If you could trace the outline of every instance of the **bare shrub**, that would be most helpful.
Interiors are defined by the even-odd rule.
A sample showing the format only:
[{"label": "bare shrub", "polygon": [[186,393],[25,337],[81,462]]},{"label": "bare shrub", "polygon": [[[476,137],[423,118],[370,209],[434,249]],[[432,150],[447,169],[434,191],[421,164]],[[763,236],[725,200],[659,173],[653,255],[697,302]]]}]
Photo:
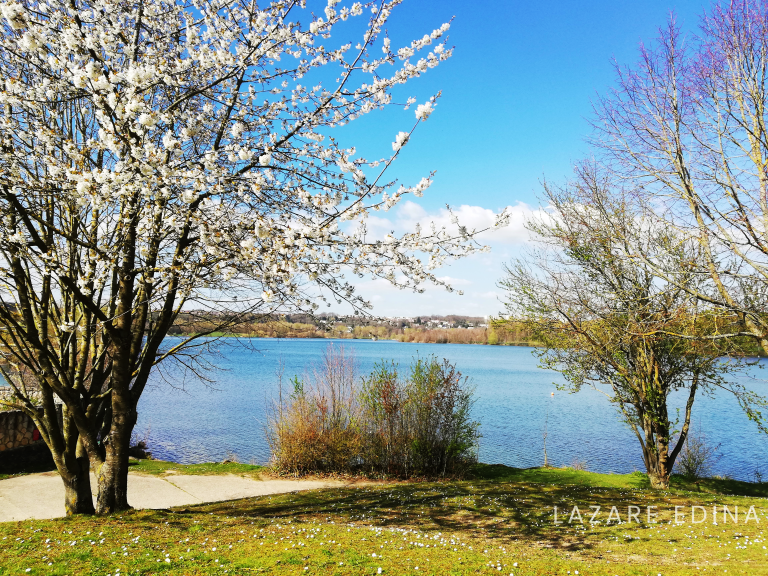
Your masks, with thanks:
[{"label": "bare shrub", "polygon": [[700,431],[688,433],[684,444],[676,460],[674,470],[678,474],[690,480],[696,480],[708,477],[712,475],[712,470],[714,466],[720,458],[719,449],[721,444],[711,445],[707,440],[705,434]]},{"label": "bare shrub", "polygon": [[135,429],[132,432],[129,447],[129,456],[139,459],[152,459],[152,454],[149,448],[149,438],[151,430],[149,426],[141,436]]},{"label": "bare shrub", "polygon": [[569,468],[576,471],[587,471],[587,463],[585,460],[581,460],[575,457],[568,467]]},{"label": "bare shrub", "polygon": [[272,452],[273,464],[278,471],[298,475],[314,472],[348,472],[356,465],[360,450],[359,413],[356,388],[357,380],[355,358],[342,347],[329,345],[319,366],[315,366],[304,379],[293,377],[291,394],[284,398],[281,390],[280,397],[270,418],[267,436]]},{"label": "bare shrub", "polygon": [[369,469],[375,469],[385,474],[408,476],[408,446],[403,442],[404,416],[404,406],[408,399],[398,373],[397,365],[383,362],[375,365],[373,372],[362,381],[361,403],[364,416],[363,425],[365,440],[365,449],[364,460]]}]

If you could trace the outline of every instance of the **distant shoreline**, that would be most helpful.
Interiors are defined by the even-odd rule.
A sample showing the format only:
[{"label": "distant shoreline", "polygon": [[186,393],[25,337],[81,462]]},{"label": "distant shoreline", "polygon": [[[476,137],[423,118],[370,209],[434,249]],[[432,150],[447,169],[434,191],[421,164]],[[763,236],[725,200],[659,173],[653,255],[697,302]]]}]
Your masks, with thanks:
[{"label": "distant shoreline", "polygon": [[[504,341],[491,344],[487,342],[465,342],[401,340],[394,338],[370,338],[350,337],[346,338],[338,335],[326,336],[328,337],[315,335],[307,336],[293,336],[289,335],[275,336],[266,336],[242,334],[220,333],[207,334],[208,337],[221,338],[239,338],[273,340],[324,340],[357,341],[373,341],[390,342],[408,344],[447,344],[462,345],[512,347],[521,347],[540,348],[541,344],[523,341],[513,342]],[[742,357],[747,360],[751,359],[768,358],[768,355],[759,350],[758,353]],[[187,337],[193,335],[175,334],[168,334],[172,337]]]},{"label": "distant shoreline", "polygon": [[262,317],[246,317],[233,324],[223,323],[218,319],[201,312],[180,317],[171,329],[168,335],[198,335],[209,334],[215,337],[280,338],[330,338],[362,340],[387,340],[403,342],[472,344],[532,346],[539,344],[534,335],[522,321],[500,321],[483,317],[455,316],[428,316],[375,319],[359,317],[341,317],[330,315],[314,317],[304,314]]},{"label": "distant shoreline", "polygon": [[[213,333],[206,336],[220,338],[237,338],[260,339],[283,340],[339,340],[362,341],[373,341],[392,342],[408,344],[452,344],[469,345],[494,346],[540,347],[540,344],[529,342],[499,342],[494,344],[490,344],[486,342],[472,342],[424,341],[407,341],[394,338],[367,338],[351,337],[347,338],[336,335],[326,337],[314,335],[310,336],[266,336],[243,334],[221,333]],[[169,336],[178,337],[192,336],[193,335],[175,334],[169,334]]]}]

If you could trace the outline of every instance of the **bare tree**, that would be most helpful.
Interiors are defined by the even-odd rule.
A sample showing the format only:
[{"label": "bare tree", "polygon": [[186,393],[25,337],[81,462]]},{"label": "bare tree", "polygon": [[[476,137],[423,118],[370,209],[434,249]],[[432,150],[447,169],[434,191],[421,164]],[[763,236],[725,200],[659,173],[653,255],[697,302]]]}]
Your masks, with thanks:
[{"label": "bare tree", "polygon": [[[759,420],[762,401],[744,387],[725,381],[723,375],[739,368],[739,361],[720,358],[726,352],[739,353],[731,341],[703,339],[719,318],[703,309],[690,293],[701,289],[701,278],[684,264],[697,259],[698,245],[682,241],[676,231],[638,213],[614,181],[591,165],[582,165],[572,183],[560,189],[546,184],[544,200],[552,207],[549,217],[528,222],[538,246],[527,257],[511,264],[500,286],[507,290],[507,312],[512,320],[524,322],[542,346],[537,353],[543,367],[560,371],[573,392],[587,385],[605,394],[637,436],[652,488],[668,488],[671,470],[686,440],[696,395],[719,387],[734,393],[751,416]],[[675,269],[675,283],[669,282],[633,254],[658,254],[663,246],[668,259],[657,264],[667,270]],[[682,422],[676,423],[670,414],[669,395],[678,390],[688,391]],[[676,443],[673,439],[677,423],[681,426]]]},{"label": "bare tree", "polygon": [[718,338],[747,335],[768,353],[768,240],[768,132],[766,126],[768,55],[768,4],[761,0],[742,0],[716,5],[703,16],[698,35],[684,36],[672,18],[653,46],[641,48],[639,62],[632,68],[617,67],[617,87],[597,102],[594,144],[601,162],[637,192],[636,200],[686,237],[695,241],[700,249],[690,264],[694,272],[711,280],[690,286],[676,280],[675,270],[663,269],[660,254],[634,254],[667,280],[680,286],[705,304],[715,306],[728,318],[735,320],[728,331],[712,335]]},{"label": "bare tree", "polygon": [[[446,259],[475,252],[474,230],[419,229],[410,234],[378,240],[367,237],[364,220],[369,210],[388,210],[410,194],[420,196],[432,181],[427,177],[411,188],[382,180],[384,172],[407,143],[417,125],[432,113],[437,97],[419,105],[411,129],[396,134],[391,157],[372,161],[355,157],[354,148],[342,148],[326,132],[391,103],[393,87],[419,76],[451,55],[443,39],[448,23],[406,46],[395,49],[383,29],[398,0],[341,6],[338,0],[328,0],[323,18],[307,11],[305,1],[274,1],[262,7],[250,0],[143,0],[115,2],[25,0],[3,4],[4,29],[0,44],[0,67],[5,83],[0,95],[0,287],[0,340],[10,368],[4,375],[15,392],[9,403],[30,414],[52,451],[68,490],[68,512],[87,512],[85,455],[98,478],[98,513],[127,509],[128,448],[139,399],[157,365],[173,358],[195,370],[195,351],[211,343],[195,335],[170,344],[164,338],[182,310],[205,309],[220,320],[210,332],[237,325],[246,315],[289,309],[311,312],[328,299],[348,302],[359,311],[370,307],[345,279],[344,272],[380,276],[404,288],[419,290],[422,282],[442,283],[429,271]],[[43,412],[17,378],[24,370],[34,375]],[[330,36],[340,28],[357,40],[335,44]],[[64,426],[53,417],[56,401],[64,404]],[[415,254],[429,255],[424,264]]]}]

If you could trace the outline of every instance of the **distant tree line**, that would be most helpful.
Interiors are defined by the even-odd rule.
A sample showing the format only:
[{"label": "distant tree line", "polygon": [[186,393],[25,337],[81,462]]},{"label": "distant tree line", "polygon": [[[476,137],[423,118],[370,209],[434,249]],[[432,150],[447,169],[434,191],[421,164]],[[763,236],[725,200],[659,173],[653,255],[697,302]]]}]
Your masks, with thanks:
[{"label": "distant tree line", "polygon": [[503,345],[538,345],[533,332],[522,322],[456,315],[440,316],[423,316],[415,318],[376,318],[361,316],[345,316],[330,314],[311,315],[298,313],[288,314],[247,315],[228,333],[215,331],[221,324],[221,316],[199,311],[190,311],[179,315],[168,334],[179,336],[189,336],[197,334],[210,334],[214,336],[232,336],[266,338],[384,339],[404,342]]}]

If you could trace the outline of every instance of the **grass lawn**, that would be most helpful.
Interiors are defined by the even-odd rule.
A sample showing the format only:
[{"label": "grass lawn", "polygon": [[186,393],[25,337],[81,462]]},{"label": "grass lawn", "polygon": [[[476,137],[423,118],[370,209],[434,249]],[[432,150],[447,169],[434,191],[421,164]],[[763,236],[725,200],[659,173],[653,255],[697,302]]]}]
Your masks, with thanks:
[{"label": "grass lawn", "polygon": [[[709,480],[696,487],[677,480],[669,492],[649,491],[644,474],[605,475],[567,469],[520,469],[480,465],[473,479],[458,482],[373,484],[359,488],[322,490],[270,496],[164,511],[138,511],[105,518],[80,517],[50,521],[28,521],[0,524],[0,574],[326,574],[330,575],[399,574],[611,575],[768,574],[768,549],[763,537],[768,519],[768,485]],[[723,519],[722,505],[733,514],[738,505],[738,522]],[[706,521],[691,523],[691,506],[704,506],[695,510],[700,519],[707,511]],[[584,523],[568,520],[574,506],[578,506]],[[628,506],[639,506],[637,522],[628,518]],[[656,506],[654,522],[648,523],[647,506]],[[554,524],[554,506],[558,507],[560,524]],[[601,507],[591,524],[592,506]],[[675,523],[675,506],[679,506],[680,522]],[[712,521],[712,508],[717,506],[717,522]]]},{"label": "grass lawn", "polygon": [[[160,460],[140,459],[133,459],[129,461],[130,471],[145,474],[161,476],[174,474],[195,475],[217,475],[232,474],[259,479],[268,469],[262,466],[229,462],[223,463],[179,464]],[[9,462],[4,466],[0,464],[0,480],[40,472],[46,472],[56,470],[53,460],[49,457],[36,457],[28,462],[16,460]]]},{"label": "grass lawn", "polygon": [[258,480],[263,473],[269,471],[266,467],[235,462],[192,464],[179,464],[167,461],[144,459],[140,460],[132,459],[129,464],[131,472],[161,476],[172,474],[195,475],[217,475],[232,474],[251,477]]}]

